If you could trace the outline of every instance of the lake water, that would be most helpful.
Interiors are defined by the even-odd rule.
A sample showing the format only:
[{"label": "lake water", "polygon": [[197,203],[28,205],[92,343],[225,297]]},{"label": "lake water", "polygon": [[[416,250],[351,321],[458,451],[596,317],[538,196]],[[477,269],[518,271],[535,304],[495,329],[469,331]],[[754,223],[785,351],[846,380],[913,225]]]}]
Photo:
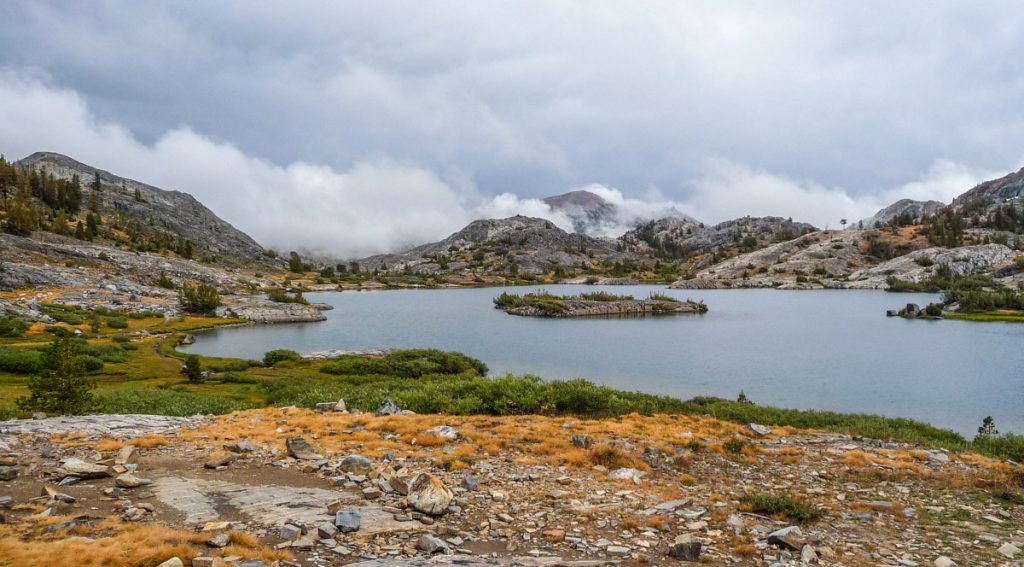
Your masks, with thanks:
[{"label": "lake water", "polygon": [[[511,316],[493,308],[491,300],[506,288],[379,291],[307,294],[309,300],[333,304],[327,322],[234,328],[201,333],[195,345],[182,349],[209,355],[260,359],[265,351],[282,347],[305,353],[330,349],[402,348],[429,347],[462,352],[486,361],[493,375],[528,372],[550,379],[581,377],[614,387],[687,398],[703,394],[735,398],[742,389],[754,402],[792,408],[866,412],[915,418],[972,435],[984,417],[992,414],[1000,431],[1024,432],[1024,324],[916,321],[885,317],[885,311],[912,301],[923,306],[937,297],[929,294],[894,294],[876,291],[666,290],[657,286],[627,286],[601,289],[645,298],[651,290],[679,297],[705,300],[709,307],[707,315],[617,319],[542,319]],[[588,286],[545,286],[550,292],[561,294],[595,290]],[[508,292],[527,293],[531,288],[507,288]]]}]

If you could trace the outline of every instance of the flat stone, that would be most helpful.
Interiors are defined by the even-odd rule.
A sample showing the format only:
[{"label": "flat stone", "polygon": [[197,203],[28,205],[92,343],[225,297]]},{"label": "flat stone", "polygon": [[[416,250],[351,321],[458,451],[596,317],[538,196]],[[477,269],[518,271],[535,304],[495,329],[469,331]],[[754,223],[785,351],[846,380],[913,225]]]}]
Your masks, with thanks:
[{"label": "flat stone", "polygon": [[106,478],[111,476],[110,468],[104,465],[89,463],[77,458],[69,458],[62,461],[61,466],[64,472],[64,476],[73,476],[82,479],[95,479]]},{"label": "flat stone", "polygon": [[185,567],[181,559],[177,557],[173,557],[157,565],[157,567]]},{"label": "flat stone", "polygon": [[138,459],[138,448],[134,445],[124,445],[118,452],[114,459],[115,464],[121,465],[137,463]]},{"label": "flat stone", "polygon": [[219,534],[210,538],[205,542],[207,546],[214,548],[223,548],[230,544],[230,536],[227,534]]},{"label": "flat stone", "polygon": [[278,529],[278,537],[289,541],[297,539],[302,535],[302,530],[300,527],[290,524],[285,524]]},{"label": "flat stone", "polygon": [[402,410],[395,402],[389,398],[385,398],[381,403],[375,413],[378,416],[401,414]]},{"label": "flat stone", "polygon": [[624,557],[630,555],[631,551],[629,547],[614,545],[607,546],[604,550],[610,555],[620,557]]},{"label": "flat stone", "polygon": [[317,531],[318,536],[323,539],[330,539],[335,537],[339,531],[336,525],[330,523],[326,523],[318,526]]},{"label": "flat stone", "polygon": [[935,559],[933,563],[934,567],[958,567],[956,563],[948,557],[944,556],[940,556]]},{"label": "flat stone", "polygon": [[137,477],[129,473],[125,473],[118,476],[115,480],[115,485],[121,488],[135,488],[152,484],[152,480]]},{"label": "flat stone", "polygon": [[12,481],[19,475],[19,471],[16,467],[12,466],[0,466],[0,481]]},{"label": "flat stone", "polygon": [[1010,559],[1012,559],[1020,552],[1020,548],[1015,545],[1011,543],[1006,543],[999,547],[997,551],[1004,556]]},{"label": "flat stone", "polygon": [[450,441],[458,440],[459,433],[456,428],[446,425],[439,425],[426,430],[425,434],[438,438]]}]

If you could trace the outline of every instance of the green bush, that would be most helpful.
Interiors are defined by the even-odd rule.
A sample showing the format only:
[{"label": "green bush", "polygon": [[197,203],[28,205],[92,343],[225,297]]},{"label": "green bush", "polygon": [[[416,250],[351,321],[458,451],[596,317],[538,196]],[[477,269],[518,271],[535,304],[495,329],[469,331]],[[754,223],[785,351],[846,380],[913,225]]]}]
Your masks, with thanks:
[{"label": "green bush", "polygon": [[112,336],[111,340],[116,343],[121,343],[123,349],[123,344],[131,343],[131,337],[124,335],[117,335],[113,337]]},{"label": "green bush", "polygon": [[29,327],[28,323],[16,317],[10,316],[0,317],[0,337],[13,338],[22,336]]},{"label": "green bush", "polygon": [[268,298],[272,301],[280,303],[295,303],[308,305],[308,301],[303,296],[301,291],[296,291],[294,295],[290,295],[284,290],[280,288],[272,288],[268,293]]},{"label": "green bush", "polygon": [[286,361],[291,361],[296,362],[301,360],[301,354],[295,351],[286,349],[277,349],[265,353],[263,360],[264,365],[269,367],[274,365],[279,362]]},{"label": "green bush", "polygon": [[260,382],[256,378],[248,376],[242,373],[230,371],[232,372],[225,372],[221,379],[223,383],[254,384]]},{"label": "green bush", "polygon": [[764,493],[743,496],[740,503],[749,507],[751,512],[770,516],[781,515],[795,522],[802,523],[811,522],[820,518],[823,514],[822,510],[790,496]]},{"label": "green bush", "polygon": [[179,292],[179,302],[183,310],[190,313],[203,314],[208,314],[221,305],[221,299],[219,294],[215,288],[205,283],[201,283],[193,286],[189,285],[182,286]]},{"label": "green bush", "polygon": [[97,357],[89,355],[77,355],[77,360],[81,362],[85,371],[88,372],[101,371],[104,366],[104,361]]},{"label": "green bush", "polygon": [[42,367],[42,353],[35,350],[31,350],[14,348],[0,347],[0,371],[21,374],[34,374],[39,372]]},{"label": "green bush", "polygon": [[246,402],[220,397],[154,388],[133,388],[107,392],[98,396],[96,409],[99,413],[120,414],[144,414],[178,416],[190,416],[200,414],[223,414],[251,408],[252,404]]},{"label": "green bush", "polygon": [[337,375],[377,375],[413,378],[429,374],[454,375],[460,374],[485,375],[488,370],[483,362],[460,353],[446,352],[434,349],[413,349],[390,353],[382,358],[370,358],[362,356],[340,356],[332,362],[321,366],[321,372]]},{"label": "green bush", "polygon": [[128,329],[128,320],[124,317],[113,317],[107,320],[107,326],[111,328],[120,329]]},{"label": "green bush", "polygon": [[222,372],[243,372],[247,371],[250,367],[249,361],[236,360],[234,361],[229,361],[221,365],[219,369]]}]

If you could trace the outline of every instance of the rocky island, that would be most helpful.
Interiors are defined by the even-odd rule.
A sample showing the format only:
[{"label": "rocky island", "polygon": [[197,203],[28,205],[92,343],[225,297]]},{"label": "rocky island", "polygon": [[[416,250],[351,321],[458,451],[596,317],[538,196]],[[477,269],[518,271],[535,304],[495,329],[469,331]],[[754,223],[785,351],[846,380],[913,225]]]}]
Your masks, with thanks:
[{"label": "rocky island", "polygon": [[708,312],[705,303],[690,300],[682,301],[663,294],[652,294],[646,299],[637,299],[628,295],[617,295],[604,292],[585,293],[575,296],[558,296],[543,291],[520,296],[515,294],[503,293],[494,300],[495,307],[513,315],[556,318],[571,317],[640,316],[684,313],[697,314]]}]

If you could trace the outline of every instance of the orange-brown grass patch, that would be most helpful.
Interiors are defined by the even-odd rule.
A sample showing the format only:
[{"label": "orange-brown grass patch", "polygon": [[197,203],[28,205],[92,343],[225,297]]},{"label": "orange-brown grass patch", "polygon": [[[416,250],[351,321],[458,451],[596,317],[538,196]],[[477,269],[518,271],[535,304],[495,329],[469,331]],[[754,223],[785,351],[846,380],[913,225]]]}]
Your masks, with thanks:
[{"label": "orange-brown grass patch", "polygon": [[590,451],[589,457],[592,464],[604,466],[608,469],[629,468],[638,468],[643,463],[637,460],[634,456],[617,447],[610,445],[599,445]]},{"label": "orange-brown grass patch", "polygon": [[[153,566],[173,557],[179,557],[187,566],[193,557],[207,552],[202,545],[209,534],[199,534],[158,525],[126,523],[116,519],[97,520],[91,525],[80,525],[68,531],[47,532],[46,527],[71,519],[71,516],[48,518],[30,518],[21,523],[0,526],[0,564],[24,567],[47,567],[66,564],[69,558],[74,558],[75,565],[86,567],[120,567]],[[238,532],[229,532],[233,545],[222,550],[222,554],[269,561],[294,558],[290,553],[262,546],[254,536]],[[67,537],[71,535],[84,537]]]},{"label": "orange-brown grass patch", "polygon": [[[573,446],[570,441],[573,434],[589,435],[596,445],[629,442],[671,454],[697,436],[707,439],[725,439],[740,433],[740,426],[706,417],[661,415],[645,416],[634,414],[603,420],[575,420],[566,428],[567,418],[543,416],[450,416],[428,415],[382,416],[323,413],[297,408],[263,408],[216,417],[204,427],[179,433],[179,439],[208,446],[222,440],[247,437],[255,443],[283,448],[285,437],[297,435],[317,436],[312,440],[329,455],[359,452],[370,457],[378,457],[389,451],[409,451],[426,457],[438,446],[454,444],[466,447],[467,454],[517,456],[539,462],[588,468],[594,464],[591,453]],[[449,442],[426,435],[425,430],[440,424],[450,425],[460,430],[460,440]],[[647,468],[639,459],[627,456],[619,461],[638,468]]]},{"label": "orange-brown grass patch", "polygon": [[129,445],[133,445],[141,449],[148,449],[168,445],[168,441],[166,437],[159,435],[148,435],[130,439],[105,438],[98,441],[94,446],[95,450],[101,452],[110,452],[119,450],[123,447]]}]

